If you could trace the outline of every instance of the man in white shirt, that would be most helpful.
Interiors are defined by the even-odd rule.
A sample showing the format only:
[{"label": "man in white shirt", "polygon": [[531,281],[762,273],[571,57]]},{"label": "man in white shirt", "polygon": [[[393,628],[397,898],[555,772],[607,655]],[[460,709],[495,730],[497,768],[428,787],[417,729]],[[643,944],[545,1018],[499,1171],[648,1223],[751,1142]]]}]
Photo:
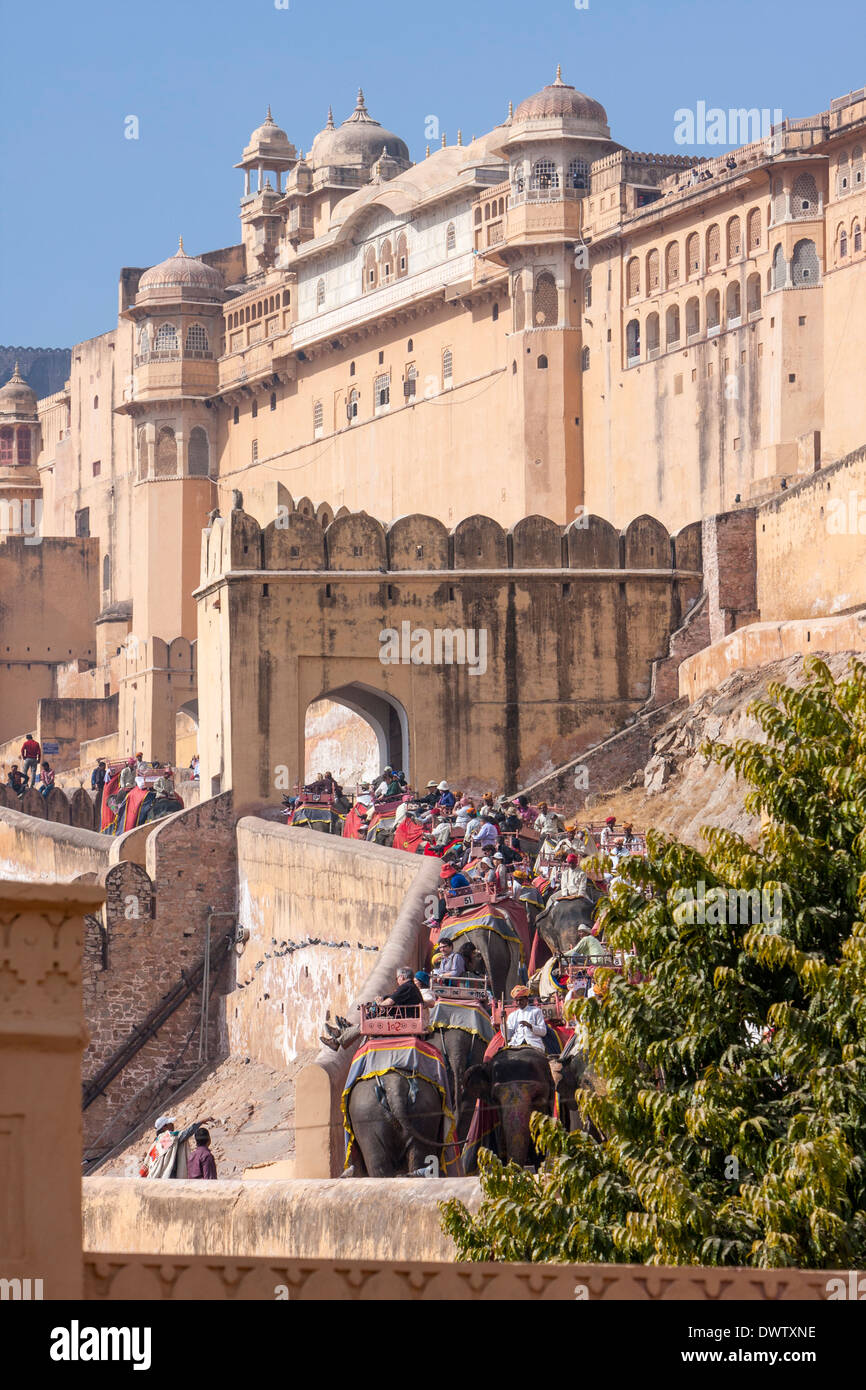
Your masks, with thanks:
[{"label": "man in white shirt", "polygon": [[530,994],[527,986],[517,985],[511,990],[511,997],[518,1006],[507,1015],[506,1028],[506,1043],[508,1047],[529,1046],[540,1052],[545,1054],[544,1039],[547,1028],[541,1009],[536,1005],[530,1005]]}]

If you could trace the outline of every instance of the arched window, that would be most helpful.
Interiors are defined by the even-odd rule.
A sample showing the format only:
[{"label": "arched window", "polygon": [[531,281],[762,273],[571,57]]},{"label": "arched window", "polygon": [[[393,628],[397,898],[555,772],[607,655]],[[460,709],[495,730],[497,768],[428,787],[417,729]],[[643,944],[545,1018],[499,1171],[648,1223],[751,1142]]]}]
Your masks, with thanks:
[{"label": "arched window", "polygon": [[410,364],[407,369],[404,381],[404,397],[407,401],[414,400],[416,395],[418,373],[414,364]]},{"label": "arched window", "polygon": [[365,254],[363,281],[363,290],[368,291],[374,289],[377,283],[378,271],[375,248],[370,245]]},{"label": "arched window", "polygon": [[95,395],[93,399],[93,408],[94,410],[98,409],[99,401],[98,395]]},{"label": "arched window", "polygon": [[751,314],[759,311],[761,307],[761,291],[760,276],[757,272],[748,276],[747,285],[747,312]]},{"label": "arched window", "polygon": [[103,591],[108,591],[110,587],[110,557],[107,552],[103,558],[102,575],[102,587]]},{"label": "arched window", "polygon": [[480,205],[476,207],[474,217],[474,222],[476,226],[480,226],[482,222],[482,210]]},{"label": "arched window", "polygon": [[742,249],[741,234],[741,224],[739,216],[733,216],[728,220],[727,227],[727,258],[729,262],[740,257]]},{"label": "arched window", "polygon": [[581,367],[584,372],[588,371],[590,366],[590,350],[589,346],[583,346],[581,354]]},{"label": "arched window", "polygon": [[713,289],[709,291],[706,297],[706,326],[708,331],[720,327],[720,295],[718,290]]},{"label": "arched window", "polygon": [[856,145],[852,152],[851,183],[851,187],[855,189],[862,188],[864,181],[864,155],[862,146]]},{"label": "arched window", "polygon": [[626,273],[627,300],[631,300],[637,297],[640,292],[640,267],[638,257],[633,257],[627,262]]},{"label": "arched window", "polygon": [[658,290],[660,282],[660,259],[658,250],[652,249],[648,254],[646,260],[646,285],[648,294]]},{"label": "arched window", "polygon": [[759,208],[754,208],[749,211],[747,222],[747,226],[748,248],[750,252],[760,248],[761,244],[761,214]]},{"label": "arched window", "polygon": [[853,251],[858,254],[862,249],[862,237],[861,228],[859,222],[855,220],[852,230]]},{"label": "arched window", "polygon": [[374,406],[377,411],[390,406],[390,373],[382,373],[377,376],[374,383]]},{"label": "arched window", "polygon": [[155,477],[162,477],[176,476],[178,471],[177,464],[177,446],[175,432],[171,427],[165,426],[158,431],[155,465]]},{"label": "arched window", "polygon": [[162,323],[159,328],[156,335],[155,346],[155,351],[160,352],[177,351],[178,347],[178,340],[176,328],[172,323]]},{"label": "arched window", "polygon": [[194,323],[189,326],[186,336],[185,349],[187,353],[196,352],[207,353],[209,349],[209,341],[207,333],[203,325],[199,323]]},{"label": "arched window", "polygon": [[190,431],[188,450],[188,469],[190,476],[207,476],[209,472],[209,443],[207,434],[204,428],[197,426]]},{"label": "arched window", "polygon": [[390,239],[386,238],[382,245],[380,252],[381,279],[383,284],[389,282],[391,278],[393,270],[393,253]]},{"label": "arched window", "polygon": [[584,296],[585,308],[590,308],[592,304],[592,276],[590,271],[586,271],[584,281]]},{"label": "arched window", "polygon": [[785,286],[787,278],[785,256],[781,244],[778,244],[774,250],[772,265],[772,284],[774,289],[781,289]]},{"label": "arched window", "polygon": [[846,228],[841,223],[837,231],[837,259],[844,259],[848,253],[848,238]]},{"label": "arched window", "polygon": [[542,159],[535,162],[533,166],[531,181],[531,189],[543,191],[548,190],[554,190],[559,188],[559,175],[556,163],[549,159]]},{"label": "arched window", "polygon": [[707,229],[706,238],[706,263],[708,269],[714,265],[720,264],[720,232],[718,224],[713,224]]},{"label": "arched window", "polygon": [[442,362],[442,367],[443,383],[446,387],[451,385],[453,377],[453,358],[451,348],[446,348],[443,353]]},{"label": "arched window", "polygon": [[733,326],[741,320],[741,289],[738,281],[733,281],[728,285],[726,293],[726,321],[729,326]]},{"label": "arched window", "polygon": [[277,407],[277,396],[275,391],[270,394],[270,410],[275,411]]},{"label": "arched window", "polygon": [[359,393],[357,388],[352,388],[348,396],[347,415],[349,424],[351,424],[358,418],[359,404]]},{"label": "arched window", "polygon": [[795,288],[818,283],[820,278],[820,273],[815,243],[810,239],[802,239],[795,244],[792,260],[792,282]]},{"label": "arched window", "polygon": [[786,200],[782,178],[775,178],[773,185],[772,214],[772,219],[774,224],[780,223],[785,220],[786,210]]},{"label": "arched window", "polygon": [[568,166],[568,187],[575,189],[587,189],[589,185],[589,164],[583,159],[572,159]]},{"label": "arched window", "polygon": [[148,471],[147,442],[145,428],[140,428],[137,433],[138,476],[139,480],[146,479]]},{"label": "arched window", "polygon": [[510,175],[510,181],[518,194],[523,194],[525,186],[525,179],[522,165],[517,165],[512,168]]},{"label": "arched window", "polygon": [[537,359],[537,369],[542,370],[548,369],[548,359],[545,354],[541,354]]},{"label": "arched window", "polygon": [[669,349],[679,343],[680,336],[680,315],[679,306],[675,304],[670,306],[666,312],[666,345]]},{"label": "arched window", "polygon": [[557,290],[554,276],[549,272],[543,272],[536,277],[533,305],[533,319],[535,327],[547,327],[557,324],[559,315]]},{"label": "arched window", "polygon": [[251,416],[253,419],[257,418],[258,410],[258,402],[256,398],[253,398],[251,406]]},{"label": "arched window", "polygon": [[525,325],[525,297],[522,274],[518,274],[514,279],[512,287],[512,297],[513,331],[522,331]]},{"label": "arched window", "polygon": [[686,244],[686,263],[687,277],[699,272],[700,271],[700,240],[697,233],[693,233],[688,236]]},{"label": "arched window", "polygon": [[446,231],[446,253],[450,253],[456,249],[456,230],[453,222],[448,224]]},{"label": "arched window", "polygon": [[313,415],[313,422],[314,438],[320,437],[323,431],[323,402],[321,400],[314,402]]},{"label": "arched window", "polygon": [[627,325],[626,337],[627,361],[631,362],[640,358],[640,325],[638,319],[632,319]]},{"label": "arched window", "polygon": [[675,285],[679,282],[680,267],[679,262],[679,254],[680,250],[678,242],[670,242],[667,247],[665,254],[666,266],[665,271],[666,283],[667,287]]},{"label": "arched window", "polygon": [[138,338],[138,352],[140,357],[145,358],[150,354],[150,330],[148,324],[143,324],[139,331]]},{"label": "arched window", "polygon": [[29,426],[19,427],[17,433],[17,460],[19,465],[29,465],[31,462],[31,432]]},{"label": "arched window", "polygon": [[323,278],[320,278],[317,283],[316,292],[316,308],[318,312],[325,304],[325,283]]},{"label": "arched window", "polygon": [[10,426],[5,426],[0,429],[0,464],[6,464],[11,465],[14,461],[14,431]]},{"label": "arched window", "polygon": [[490,210],[491,206],[489,202],[486,202],[484,208],[484,220],[490,220],[491,211]]},{"label": "arched window", "polygon": [[397,241],[397,277],[402,278],[408,274],[408,245],[405,233],[401,233]]},{"label": "arched window", "polygon": [[818,192],[814,176],[810,173],[802,173],[795,179],[792,190],[792,214],[795,219],[817,218],[819,202]]},{"label": "arched window", "polygon": [[648,355],[659,351],[660,343],[660,324],[658,312],[653,312],[648,315],[646,322],[646,346]]},{"label": "arched window", "polygon": [[847,152],[842,152],[837,159],[836,178],[836,196],[839,197],[845,196],[850,190],[850,177],[848,157]]},{"label": "arched window", "polygon": [[687,339],[691,339],[700,334],[700,309],[698,297],[692,297],[687,301],[686,308],[686,333]]}]

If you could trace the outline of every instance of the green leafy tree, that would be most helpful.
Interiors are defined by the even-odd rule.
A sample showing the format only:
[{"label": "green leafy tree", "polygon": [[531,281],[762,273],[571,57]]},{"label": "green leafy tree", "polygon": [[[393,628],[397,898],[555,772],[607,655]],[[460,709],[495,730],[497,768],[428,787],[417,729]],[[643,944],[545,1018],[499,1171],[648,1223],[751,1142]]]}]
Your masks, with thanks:
[{"label": "green leafy tree", "polygon": [[704,829],[704,853],[651,831],[647,859],[629,858],[599,914],[610,947],[635,953],[627,973],[598,972],[599,994],[576,1006],[595,1087],[577,1093],[581,1114],[602,1135],[600,1143],[583,1132],[568,1133],[551,1117],[534,1116],[533,1133],[544,1160],[536,1176],[485,1154],[481,1164],[482,1205],[475,1216],[456,1200],[442,1205],[443,1223],[464,1259],[862,1268],[866,1253],[866,666],[852,659],[847,676],[837,682],[822,660],[809,659],[802,689],[772,683],[767,698],[751,705],[767,741],[705,746],[702,753],[726,768],[733,766],[748,787],[744,806],[763,821],[756,848],[729,830]]}]

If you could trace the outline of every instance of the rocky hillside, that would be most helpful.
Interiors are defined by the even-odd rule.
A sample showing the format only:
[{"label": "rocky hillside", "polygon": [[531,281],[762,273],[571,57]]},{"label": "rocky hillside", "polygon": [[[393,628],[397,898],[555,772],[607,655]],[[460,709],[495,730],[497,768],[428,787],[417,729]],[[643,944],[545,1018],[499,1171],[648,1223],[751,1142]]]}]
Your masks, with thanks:
[{"label": "rocky hillside", "polygon": [[[766,696],[768,684],[773,680],[798,687],[803,681],[803,658],[794,657],[754,670],[734,672],[717,690],[708,692],[673,719],[654,736],[651,759],[620,789],[593,802],[590,812],[593,822],[612,814],[641,828],[656,827],[698,846],[702,826],[721,826],[739,832],[752,841],[757,835],[760,823],[742,809],[745,789],[735,774],[707,761],[698,751],[705,740],[732,744],[741,739],[761,740],[763,735],[755,719],[746,712],[754,699]],[[851,654],[841,653],[824,658],[837,679],[846,671]]]}]

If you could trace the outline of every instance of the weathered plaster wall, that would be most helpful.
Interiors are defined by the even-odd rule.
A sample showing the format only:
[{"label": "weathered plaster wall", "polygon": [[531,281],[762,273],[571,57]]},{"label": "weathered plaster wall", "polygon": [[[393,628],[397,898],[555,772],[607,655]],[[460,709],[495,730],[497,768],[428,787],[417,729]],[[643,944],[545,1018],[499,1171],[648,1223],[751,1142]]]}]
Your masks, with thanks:
[{"label": "weathered plaster wall", "polygon": [[0,875],[16,880],[69,882],[85,874],[97,874],[108,865],[111,841],[89,830],[39,819],[0,805]]},{"label": "weathered plaster wall", "polygon": [[825,654],[839,652],[866,652],[866,608],[844,616],[784,622],[755,623],[735,631],[683,662],[680,668],[680,692],[692,702],[710,688],[716,688],[735,670],[752,669],[795,655]]},{"label": "weathered plaster wall", "polygon": [[476,1210],[480,1199],[477,1179],[310,1180],[282,1181],[152,1182],[94,1176],[83,1180],[83,1246],[88,1252],[144,1252],[152,1254],[197,1254],[302,1258],[363,1258],[397,1260],[454,1260],[455,1251],[450,1239],[441,1230],[438,1203],[454,1196]]},{"label": "weathered plaster wall", "polygon": [[283,1066],[304,1050],[317,1047],[326,1011],[345,1013],[380,959],[377,953],[386,946],[405,898],[421,876],[429,893],[439,867],[430,870],[431,860],[382,847],[245,817],[238,824],[239,924],[251,933],[236,964],[237,987],[225,1000],[228,1048],[232,1055],[249,1056],[275,1067]]}]

